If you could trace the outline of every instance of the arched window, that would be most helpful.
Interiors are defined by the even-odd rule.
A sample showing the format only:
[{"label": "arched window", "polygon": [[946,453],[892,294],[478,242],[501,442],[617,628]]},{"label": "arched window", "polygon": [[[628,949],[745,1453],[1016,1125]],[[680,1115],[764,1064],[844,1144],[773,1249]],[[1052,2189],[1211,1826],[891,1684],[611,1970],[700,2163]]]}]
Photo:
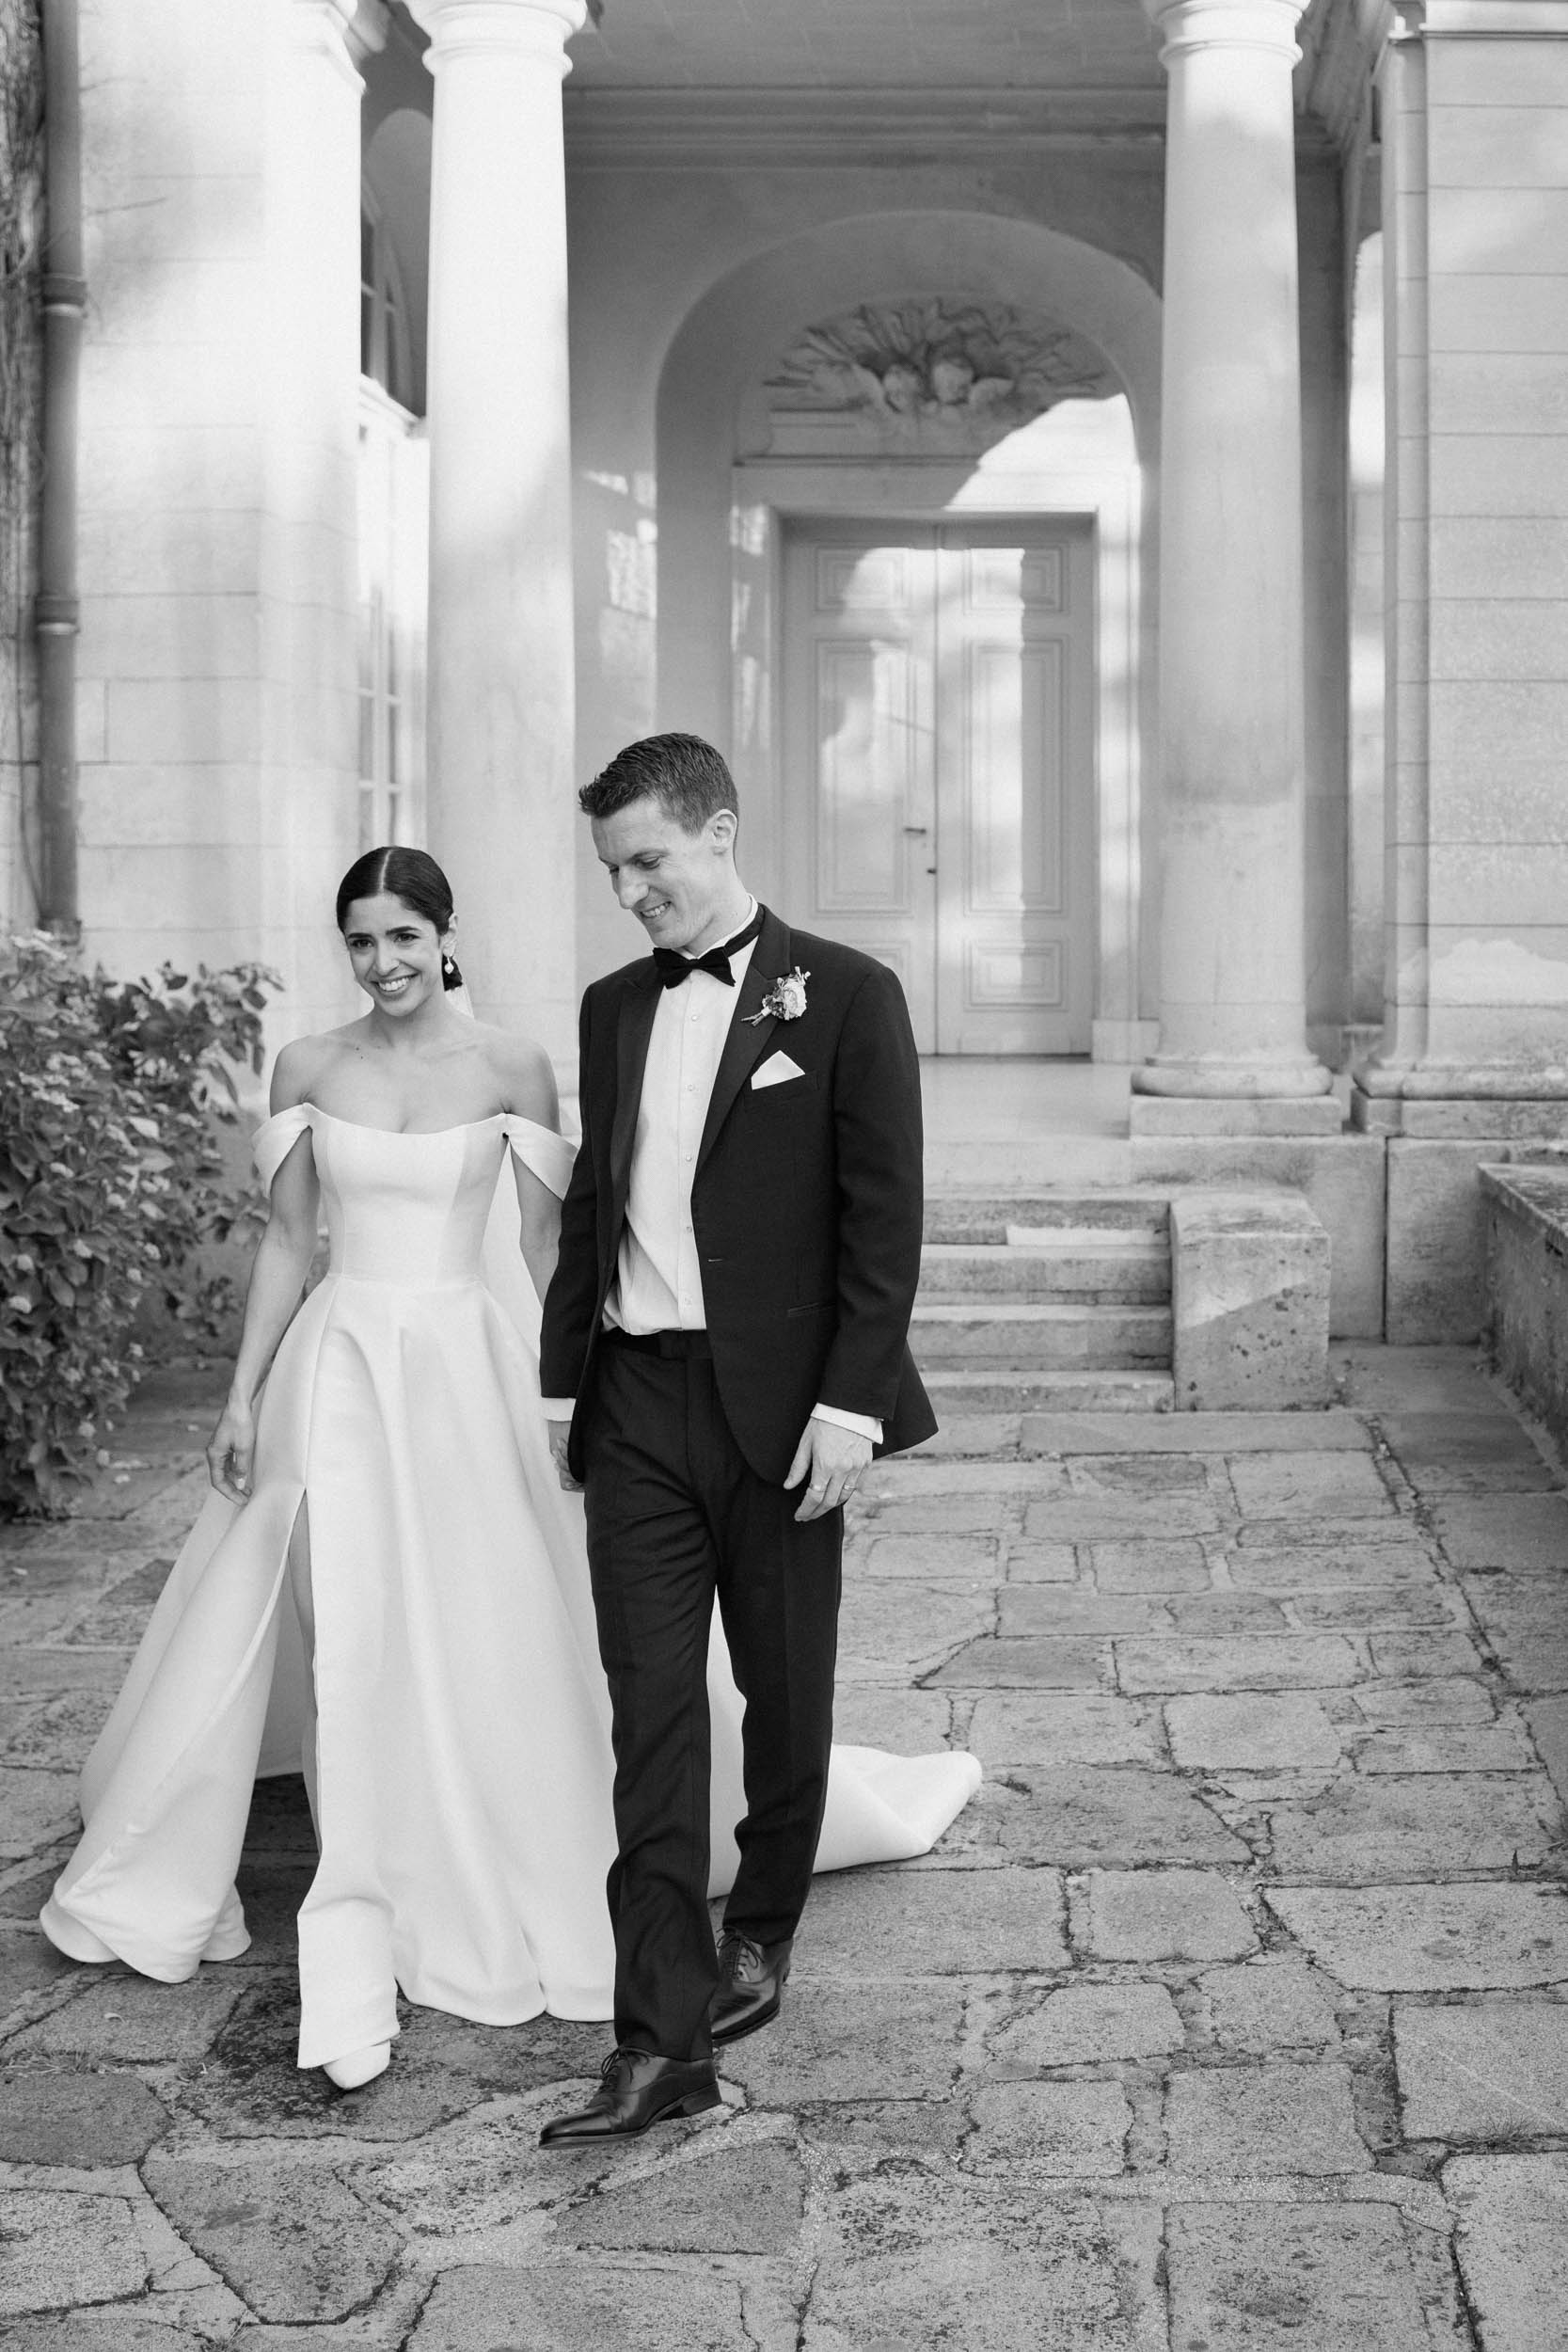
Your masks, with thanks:
[{"label": "arched window", "polygon": [[399,405],[408,406],[412,389],[407,311],[396,262],[378,207],[368,192],[361,195],[361,374],[379,385]]}]

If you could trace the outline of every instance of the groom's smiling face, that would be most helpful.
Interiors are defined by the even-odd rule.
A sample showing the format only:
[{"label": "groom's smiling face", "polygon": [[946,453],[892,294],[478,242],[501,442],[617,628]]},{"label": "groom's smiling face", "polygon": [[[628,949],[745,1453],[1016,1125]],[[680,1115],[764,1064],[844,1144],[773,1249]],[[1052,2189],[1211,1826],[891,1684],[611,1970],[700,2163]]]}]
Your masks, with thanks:
[{"label": "groom's smiling face", "polygon": [[697,954],[727,938],[744,916],[747,898],[734,866],[735,812],[721,808],[695,834],[688,833],[659,801],[650,795],[592,823],[593,842],[622,906],[640,919],[653,946]]}]

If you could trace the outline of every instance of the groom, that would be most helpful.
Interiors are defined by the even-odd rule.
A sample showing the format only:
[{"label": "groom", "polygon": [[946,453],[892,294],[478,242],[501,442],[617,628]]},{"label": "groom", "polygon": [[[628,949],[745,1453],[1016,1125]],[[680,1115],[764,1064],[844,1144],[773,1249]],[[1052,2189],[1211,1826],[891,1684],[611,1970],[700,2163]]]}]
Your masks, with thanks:
[{"label": "groom", "polygon": [[[752,899],[736,871],[736,792],[723,759],[699,738],[671,733],[627,746],[578,797],[619,903],[641,923],[654,952],[589,987],[580,1014],[582,1143],[563,1204],[559,1262],[544,1308],[541,1378],[562,1484],[583,1486],[600,1647],[613,1707],[617,1855],[607,1883],[616,1947],[615,2050],[587,2107],[546,2126],[546,2146],[624,2136],[718,2103],[712,2046],[757,2029],[776,2015],[813,1866],[828,1777],[844,1505],[876,1452],[919,1443],[936,1425],[906,1346],[923,1232],[919,1068],[904,998],[894,974],[862,952],[796,931]],[[717,1957],[705,1899],[709,1863],[708,1630],[716,1597],[746,1712],[740,1859]]]}]

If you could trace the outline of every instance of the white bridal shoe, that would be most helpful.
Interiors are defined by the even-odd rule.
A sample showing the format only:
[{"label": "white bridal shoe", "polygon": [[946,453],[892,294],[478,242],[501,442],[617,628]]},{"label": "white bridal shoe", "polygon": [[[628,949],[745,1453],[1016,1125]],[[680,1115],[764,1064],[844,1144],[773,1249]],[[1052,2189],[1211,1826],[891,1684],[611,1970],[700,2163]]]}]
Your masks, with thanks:
[{"label": "white bridal shoe", "polygon": [[381,2042],[347,2054],[340,2058],[326,2063],[322,2070],[340,2090],[349,2091],[362,2087],[384,2073],[389,2064],[390,2042]]}]

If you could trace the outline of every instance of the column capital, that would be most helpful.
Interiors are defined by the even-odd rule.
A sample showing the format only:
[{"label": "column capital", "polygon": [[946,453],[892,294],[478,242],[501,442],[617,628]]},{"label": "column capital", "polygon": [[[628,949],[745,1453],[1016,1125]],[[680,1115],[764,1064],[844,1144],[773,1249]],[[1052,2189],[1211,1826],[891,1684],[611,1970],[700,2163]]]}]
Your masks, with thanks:
[{"label": "column capital", "polygon": [[1307,0],[1143,0],[1144,8],[1163,36],[1162,61],[1168,64],[1174,56],[1207,49],[1259,50],[1284,57],[1292,67],[1300,56],[1295,34]]},{"label": "column capital", "polygon": [[432,38],[426,64],[436,72],[447,58],[457,56],[531,56],[555,67],[563,78],[569,63],[564,53],[564,42],[583,25],[588,0],[410,0],[411,12]]}]

